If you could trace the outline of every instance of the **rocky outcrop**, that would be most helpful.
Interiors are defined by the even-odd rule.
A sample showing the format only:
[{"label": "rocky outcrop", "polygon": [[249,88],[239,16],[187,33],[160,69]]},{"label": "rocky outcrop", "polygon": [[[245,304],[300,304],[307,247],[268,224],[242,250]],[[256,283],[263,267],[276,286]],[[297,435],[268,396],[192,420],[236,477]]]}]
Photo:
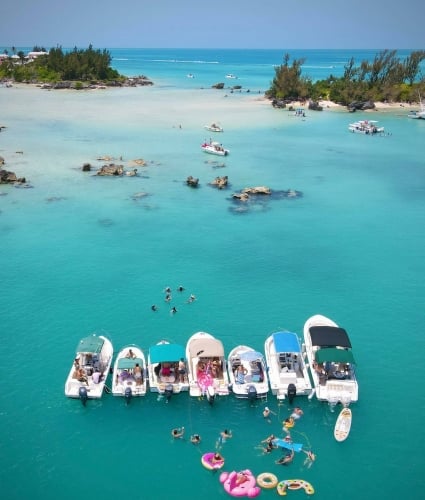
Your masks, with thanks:
[{"label": "rocky outcrop", "polygon": [[199,178],[195,178],[192,176],[188,176],[186,180],[186,184],[191,187],[198,187],[199,183]]},{"label": "rocky outcrop", "polygon": [[233,193],[232,197],[241,201],[247,201],[249,200],[251,195],[271,195],[272,193],[271,189],[269,187],[263,186],[259,186],[257,187],[250,187],[242,189],[239,193]]},{"label": "rocky outcrop", "polygon": [[219,189],[222,189],[228,186],[228,176],[221,176],[223,177],[218,176],[209,184],[216,187]]},{"label": "rocky outcrop", "polygon": [[97,171],[96,175],[103,176],[122,176],[124,172],[124,168],[123,165],[118,165],[112,163],[108,165],[104,165]]},{"label": "rocky outcrop", "polygon": [[311,101],[313,100],[309,101],[308,108],[310,110],[317,111],[321,111],[323,110],[323,106],[322,106],[316,101]]},{"label": "rocky outcrop", "polygon": [[89,163],[84,163],[82,167],[82,171],[85,172],[91,171],[91,164]]},{"label": "rocky outcrop", "polygon": [[212,84],[212,88],[217,89],[223,89],[224,87],[224,83],[217,83],[213,85]]},{"label": "rocky outcrop", "polygon": [[0,172],[0,184],[12,184],[16,183],[20,184],[24,184],[26,183],[26,179],[24,177],[20,178],[18,178],[14,172],[8,171],[1,169]]},{"label": "rocky outcrop", "polygon": [[375,105],[373,101],[369,100],[367,101],[354,101],[350,103],[347,107],[350,112],[352,112],[358,110],[368,110],[375,109]]}]

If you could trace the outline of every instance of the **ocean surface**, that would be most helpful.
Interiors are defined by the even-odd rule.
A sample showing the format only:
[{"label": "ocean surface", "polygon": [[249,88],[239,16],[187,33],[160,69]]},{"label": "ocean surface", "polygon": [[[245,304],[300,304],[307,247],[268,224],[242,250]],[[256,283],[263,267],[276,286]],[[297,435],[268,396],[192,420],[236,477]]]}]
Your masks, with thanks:
[{"label": "ocean surface", "polygon": [[[0,155],[6,159],[5,168],[28,180],[31,189],[0,185],[0,303],[1,325],[0,486],[4,500],[94,498],[101,500],[121,498],[189,500],[227,498],[218,476],[201,466],[201,454],[214,450],[221,430],[230,429],[234,436],[221,446],[226,471],[250,468],[255,475],[270,471],[282,479],[304,479],[314,486],[317,499],[398,498],[420,499],[423,495],[424,389],[419,368],[423,366],[425,282],[425,203],[424,120],[409,120],[404,107],[378,112],[349,114],[343,110],[307,111],[303,119],[260,100],[285,52],[306,60],[302,71],[315,79],[341,73],[348,59],[372,59],[377,51],[260,51],[111,49],[115,69],[129,76],[143,74],[154,80],[154,86],[84,92],[42,90],[27,86],[0,87]],[[95,331],[109,336],[116,352],[131,342],[147,351],[162,338],[185,345],[188,338],[197,331],[207,331],[223,341],[226,352],[241,343],[262,351],[266,337],[284,327],[302,336],[304,322],[314,314],[324,314],[346,329],[352,341],[360,390],[359,401],[351,405],[354,420],[349,438],[343,443],[335,442],[332,431],[340,408],[299,397],[295,402],[305,412],[292,431],[293,439],[316,453],[316,461],[309,465],[301,452],[287,468],[276,464],[280,451],[265,455],[258,444],[271,433],[282,435],[282,422],[292,410],[287,401],[279,403],[273,395],[252,405],[229,394],[211,405],[183,393],[166,402],[155,394],[133,399],[130,405],[110,394],[86,404],[64,397],[64,386],[79,339]],[[106,154],[130,170],[139,157],[148,161],[135,177],[104,178],[80,170],[84,162],[99,168]],[[266,185],[276,192],[293,188],[304,193],[300,198],[263,197],[242,207],[230,196],[245,187]],[[199,145],[211,135],[202,126],[218,120],[225,129],[217,138],[232,152],[224,160],[203,154]],[[377,119],[387,133],[372,137],[348,133],[348,123],[359,118]],[[220,191],[209,185],[216,176],[228,175],[230,188]],[[185,425],[186,439],[173,441],[170,430]],[[189,175],[199,178],[200,187],[192,190],[184,182]],[[171,305],[164,301],[164,287],[173,288]],[[189,443],[191,433],[202,435],[199,447]],[[266,405],[274,412],[269,423],[261,414]],[[262,490],[260,498],[276,498],[276,490]],[[223,90],[210,89],[217,81],[226,83]],[[242,84],[242,92],[230,92],[233,84]],[[305,492],[290,492],[287,497],[303,497]],[[198,298],[193,304],[186,303],[191,292]]]}]

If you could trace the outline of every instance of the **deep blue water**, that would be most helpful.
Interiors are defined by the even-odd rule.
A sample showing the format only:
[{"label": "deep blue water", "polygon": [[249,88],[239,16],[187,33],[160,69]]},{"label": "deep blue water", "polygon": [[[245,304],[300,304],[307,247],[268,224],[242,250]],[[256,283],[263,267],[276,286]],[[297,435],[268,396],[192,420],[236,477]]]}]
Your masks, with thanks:
[{"label": "deep blue water", "polygon": [[[403,108],[372,115],[392,135],[369,137],[348,133],[347,126],[354,116],[341,111],[308,112],[304,121],[285,111],[246,102],[246,94],[229,96],[223,108],[223,93],[211,93],[207,88],[230,72],[247,82],[244,88],[265,89],[285,51],[205,51],[112,49],[114,67],[127,75],[144,73],[156,83],[153,87],[62,94],[27,88],[0,88],[0,122],[8,127],[0,133],[0,155],[6,159],[6,168],[30,179],[33,189],[0,186],[0,238],[2,257],[0,272],[1,355],[3,387],[0,414],[0,483],[6,500],[70,498],[91,495],[107,500],[125,495],[137,499],[172,498],[176,500],[227,498],[217,476],[201,466],[200,455],[214,449],[221,429],[231,429],[234,437],[221,448],[228,471],[249,468],[256,474],[268,471],[282,479],[299,478],[312,482],[317,499],[396,498],[422,499],[424,393],[418,369],[423,363],[425,171],[423,152],[424,121],[407,119]],[[93,331],[103,331],[111,338],[116,352],[127,343],[137,343],[145,350],[163,338],[184,344],[195,331],[208,331],[223,341],[226,352],[241,342],[261,350],[269,333],[285,327],[301,334],[305,319],[320,312],[348,330],[358,365],[359,403],[352,405],[353,425],[348,441],[338,445],[332,435],[337,414],[324,403],[297,399],[305,414],[293,430],[293,438],[318,455],[310,469],[300,453],[289,467],[275,465],[279,452],[263,455],[257,445],[272,432],[281,434],[281,422],[291,410],[286,402],[278,404],[272,395],[252,406],[229,395],[212,406],[182,393],[168,404],[152,393],[127,405],[108,394],[84,408],[79,401],[64,398],[64,385],[78,340]],[[147,159],[150,165],[135,178],[105,179],[82,173],[80,166],[102,154]],[[361,59],[376,51],[290,51],[294,57],[306,57],[305,69],[315,79],[328,69],[337,72],[352,55]],[[247,186],[265,184],[276,190],[293,188],[304,192],[301,199],[262,199],[243,213],[235,212],[230,193]],[[216,168],[198,148],[205,136],[203,125],[218,116],[226,130],[220,139],[232,151],[223,168]],[[187,305],[185,294],[172,293],[178,313],[171,316],[162,289],[182,285],[198,299]],[[200,447],[170,438],[171,428],[182,425],[203,437]],[[207,185],[216,175],[229,175],[231,189],[219,192]],[[194,191],[183,184],[188,175],[199,176],[201,187]],[[265,404],[275,413],[270,423],[261,417]],[[263,490],[260,497],[276,498],[276,491]],[[151,303],[159,304],[159,312],[151,312]]]}]

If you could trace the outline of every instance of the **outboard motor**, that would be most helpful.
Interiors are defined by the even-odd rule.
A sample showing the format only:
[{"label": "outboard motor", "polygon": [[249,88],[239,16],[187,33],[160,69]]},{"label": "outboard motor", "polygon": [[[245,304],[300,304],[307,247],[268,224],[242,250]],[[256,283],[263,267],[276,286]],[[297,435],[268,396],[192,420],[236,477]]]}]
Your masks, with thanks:
[{"label": "outboard motor", "polygon": [[88,395],[86,387],[82,386],[79,389],[79,398],[85,407],[88,399]]},{"label": "outboard motor", "polygon": [[293,401],[296,395],[296,386],[292,383],[288,385],[287,396],[290,404],[292,404]]},{"label": "outboard motor", "polygon": [[131,387],[126,387],[124,395],[126,403],[127,406],[131,401],[132,397],[132,391]]},{"label": "outboard motor", "polygon": [[247,388],[248,398],[251,403],[257,399],[257,391],[254,385],[249,385]]},{"label": "outboard motor", "polygon": [[214,402],[215,398],[215,392],[213,387],[212,386],[208,386],[206,394],[207,398],[208,401],[211,406]]},{"label": "outboard motor", "polygon": [[164,390],[164,392],[166,399],[167,404],[171,398],[171,397],[173,394],[173,388],[172,384],[167,384]]}]

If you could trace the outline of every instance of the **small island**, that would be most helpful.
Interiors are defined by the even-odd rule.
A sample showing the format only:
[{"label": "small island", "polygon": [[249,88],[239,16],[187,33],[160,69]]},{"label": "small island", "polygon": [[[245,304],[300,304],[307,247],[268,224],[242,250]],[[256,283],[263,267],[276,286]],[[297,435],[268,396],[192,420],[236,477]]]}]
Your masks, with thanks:
[{"label": "small island", "polygon": [[266,97],[271,100],[273,107],[278,108],[284,108],[294,102],[308,102],[310,110],[323,110],[318,101],[326,100],[347,107],[349,111],[371,109],[375,108],[374,102],[391,102],[408,103],[417,102],[419,95],[424,93],[425,85],[420,66],[425,57],[425,50],[412,51],[410,55],[403,60],[397,57],[397,50],[384,50],[377,54],[372,62],[364,61],[357,65],[353,57],[345,66],[343,77],[337,78],[331,74],[328,78],[314,82],[308,77],[302,75],[301,67],[305,63],[305,59],[294,59],[290,64],[290,54],[285,54],[281,65],[275,67],[275,76],[269,89],[266,93]]},{"label": "small island", "polygon": [[111,67],[112,56],[108,50],[95,50],[91,45],[86,49],[80,49],[76,47],[71,51],[64,52],[60,46],[47,51],[42,47],[34,47],[32,51],[25,55],[22,50],[10,56],[7,50],[0,56],[0,80],[32,84],[37,84],[46,89],[94,89],[110,87],[154,85],[146,76],[128,77],[120,74]]}]

